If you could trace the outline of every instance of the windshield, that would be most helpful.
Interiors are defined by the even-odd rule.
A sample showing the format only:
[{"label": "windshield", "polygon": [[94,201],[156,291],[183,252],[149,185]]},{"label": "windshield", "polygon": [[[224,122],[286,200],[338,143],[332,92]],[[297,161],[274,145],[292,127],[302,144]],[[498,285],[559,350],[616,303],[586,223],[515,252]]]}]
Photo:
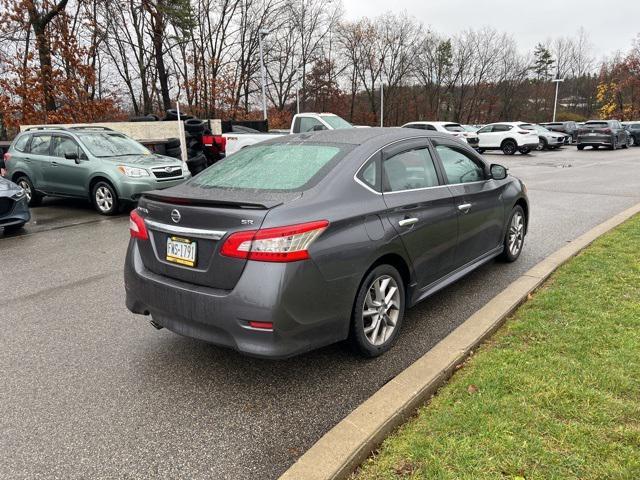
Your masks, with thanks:
[{"label": "windshield", "polygon": [[479,129],[470,125],[463,125],[462,127],[468,132],[477,132],[478,130]]},{"label": "windshield", "polygon": [[529,125],[525,126],[522,126],[522,128],[533,130],[535,130],[539,132],[548,133],[546,132],[551,133],[548,129],[543,126],[539,125]]},{"label": "windshield", "polygon": [[344,129],[353,128],[353,125],[348,122],[340,117],[331,115],[332,116],[321,116],[322,120],[329,124],[333,129]]},{"label": "windshield", "polygon": [[139,143],[132,139],[124,135],[115,133],[84,133],[78,135],[82,142],[94,157],[114,157],[132,155],[148,155],[152,153],[149,150]]},{"label": "windshield", "polygon": [[208,188],[231,188],[261,190],[282,191],[302,190],[307,185],[320,178],[326,174],[333,164],[332,160],[342,151],[347,148],[332,145],[290,144],[275,144],[271,145],[261,145],[245,148],[210,167],[188,182],[190,185]]},{"label": "windshield", "polygon": [[466,130],[459,124],[451,123],[453,124],[448,124],[444,125],[444,127],[447,131],[456,132],[463,132]]}]

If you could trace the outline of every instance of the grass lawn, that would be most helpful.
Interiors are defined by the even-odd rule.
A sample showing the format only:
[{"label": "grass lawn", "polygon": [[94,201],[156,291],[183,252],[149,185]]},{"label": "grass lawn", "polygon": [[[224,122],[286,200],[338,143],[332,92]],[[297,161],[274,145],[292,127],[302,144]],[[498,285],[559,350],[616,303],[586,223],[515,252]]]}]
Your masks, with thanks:
[{"label": "grass lawn", "polygon": [[376,454],[351,478],[359,480],[409,478],[416,479],[640,479],[640,215],[598,240],[577,257],[559,269],[453,377],[417,415],[385,441]]}]

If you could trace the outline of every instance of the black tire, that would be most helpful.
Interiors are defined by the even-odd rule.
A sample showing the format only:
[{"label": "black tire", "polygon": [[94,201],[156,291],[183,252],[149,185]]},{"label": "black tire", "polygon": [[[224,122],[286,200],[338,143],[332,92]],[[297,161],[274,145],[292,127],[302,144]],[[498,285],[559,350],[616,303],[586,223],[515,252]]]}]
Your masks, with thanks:
[{"label": "black tire", "polygon": [[200,139],[196,138],[190,138],[187,142],[187,148],[194,151],[200,151],[203,149],[203,145]]},{"label": "black tire", "polygon": [[506,140],[502,142],[501,149],[505,155],[514,155],[518,149],[516,142],[512,140]]},{"label": "black tire", "polygon": [[479,154],[483,154],[485,151],[485,149],[479,148],[477,149],[479,150],[477,150]]},{"label": "black tire", "polygon": [[129,122],[143,122],[150,121],[148,117],[146,116],[134,116],[136,117],[131,117],[129,120]]},{"label": "black tire", "polygon": [[612,143],[610,147],[610,150],[614,151],[618,149],[618,144],[617,139],[615,136],[612,140]]},{"label": "black tire", "polygon": [[176,158],[180,158],[181,156],[181,149],[182,148],[179,147],[175,148],[169,148],[165,150],[165,155],[171,157]]},{"label": "black tire", "polygon": [[160,119],[157,115],[153,114],[149,114],[145,116],[147,122],[148,121],[159,121]]},{"label": "black tire", "polygon": [[195,175],[199,173],[206,168],[207,164],[207,160],[205,156],[202,152],[200,152],[194,156],[188,158],[187,165],[191,174]]},{"label": "black tire", "polygon": [[165,145],[165,149],[169,149],[180,148],[180,140],[181,139],[172,137],[167,139]]},{"label": "black tire", "polygon": [[43,195],[37,192],[33,184],[28,176],[23,175],[18,177],[15,181],[17,185],[24,189],[28,199],[28,207],[34,207],[40,205],[43,199]]},{"label": "black tire", "polygon": [[580,150],[584,150],[584,147],[586,146],[582,145],[577,145],[577,149]]},{"label": "black tire", "polygon": [[[384,264],[376,267],[369,272],[362,282],[355,299],[351,319],[349,341],[353,349],[362,355],[370,358],[378,356],[389,350],[396,339],[401,328],[405,310],[406,299],[404,283],[398,271],[391,265]],[[395,312],[385,318],[395,317],[395,324],[385,340],[379,344],[375,344],[367,336],[364,329],[371,327],[377,318],[379,323],[385,321],[379,314],[372,316],[370,325],[365,328],[365,322],[369,321],[369,316],[365,316],[364,311],[369,291],[377,280],[391,278],[395,284],[397,293],[396,300],[400,304],[394,308],[384,305],[377,307],[379,312],[386,308],[386,312]],[[380,323],[377,335],[381,334],[379,329],[389,327],[389,322],[384,324]],[[375,328],[370,335],[376,335]]]},{"label": "black tire", "polygon": [[[506,262],[513,262],[518,259],[522,251],[526,234],[527,220],[523,209],[520,205],[516,205],[513,209],[509,218],[505,232],[503,243],[504,251],[500,254],[499,259]],[[519,236],[519,242],[517,249],[512,247],[512,235],[514,234]],[[522,223],[520,224],[518,220],[515,223],[518,225],[514,225],[514,218],[517,214]]]},{"label": "black tire", "polygon": [[592,148],[594,150],[598,150],[599,148],[599,146],[597,145],[593,145]]},{"label": "black tire", "polygon": [[177,120],[178,116],[177,115],[177,110],[175,109],[167,109],[165,113],[164,121],[172,121]]},{"label": "black tire", "polygon": [[628,136],[626,140],[621,147],[624,149],[627,149],[629,146],[629,139]]},{"label": "black tire", "polygon": [[109,216],[117,214],[119,210],[120,203],[115,188],[107,181],[100,180],[93,185],[91,192],[91,199],[95,209],[102,215]]},{"label": "black tire", "polygon": [[540,138],[539,141],[538,145],[536,149],[536,150],[540,151],[545,150],[549,148],[547,140],[544,138]]},{"label": "black tire", "polygon": [[519,148],[519,152],[524,155],[529,154],[531,151],[532,150],[528,147],[521,147],[523,148]]},{"label": "black tire", "polygon": [[636,140],[634,136],[629,136],[629,146],[631,147],[636,146],[638,145]]},{"label": "black tire", "polygon": [[21,223],[19,224],[9,225],[4,227],[4,233],[7,234],[12,234],[17,232],[23,229],[25,225],[25,223]]},{"label": "black tire", "polygon": [[206,126],[202,120],[198,119],[189,119],[184,122],[184,126],[186,131],[193,135],[200,136],[202,135]]}]

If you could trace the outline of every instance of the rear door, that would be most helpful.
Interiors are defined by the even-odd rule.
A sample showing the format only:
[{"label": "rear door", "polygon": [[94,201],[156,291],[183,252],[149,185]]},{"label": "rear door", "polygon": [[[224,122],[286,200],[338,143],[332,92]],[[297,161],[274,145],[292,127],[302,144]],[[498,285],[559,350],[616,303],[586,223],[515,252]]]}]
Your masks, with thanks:
[{"label": "rear door", "polygon": [[31,178],[32,182],[37,190],[51,192],[48,174],[50,159],[50,148],[52,135],[47,133],[34,134],[28,148],[23,157],[31,170],[33,178]]},{"label": "rear door", "polygon": [[444,139],[433,139],[434,146],[455,204],[458,218],[458,243],[454,262],[457,267],[461,267],[475,260],[499,246],[501,242],[504,219],[504,209],[502,197],[506,182],[487,179],[486,166],[475,154],[466,148]]},{"label": "rear door", "polygon": [[450,271],[453,263],[457,238],[457,216],[452,195],[437,172],[433,158],[433,153],[427,138],[402,142],[389,147],[382,152],[382,177],[383,197],[388,209],[386,215],[389,221],[399,234],[412,261],[420,289],[427,286]]},{"label": "rear door", "polygon": [[[51,160],[49,167],[47,176],[49,181],[51,191],[60,194],[87,197],[87,187],[91,171],[91,165],[84,151],[72,137],[62,134],[53,134],[51,142]],[[66,153],[74,153],[79,158],[77,162],[73,159],[66,158]]]}]

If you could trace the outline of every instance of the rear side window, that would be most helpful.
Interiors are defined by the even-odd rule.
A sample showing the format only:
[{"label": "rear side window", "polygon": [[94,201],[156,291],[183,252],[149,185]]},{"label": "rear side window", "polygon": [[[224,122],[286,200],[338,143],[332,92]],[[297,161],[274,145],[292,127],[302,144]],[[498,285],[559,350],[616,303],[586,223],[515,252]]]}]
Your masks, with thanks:
[{"label": "rear side window", "polygon": [[34,135],[31,142],[29,150],[30,153],[38,155],[49,155],[49,150],[51,138],[51,135]]},{"label": "rear side window", "polygon": [[445,145],[437,145],[436,148],[446,174],[448,184],[457,184],[474,182],[484,180],[484,171],[481,165],[480,165],[466,153],[461,150]]},{"label": "rear side window", "polygon": [[332,145],[292,144],[276,144],[272,145],[256,146],[245,148],[210,167],[188,182],[192,185],[207,188],[230,188],[275,191],[292,191],[301,190],[322,178],[330,169],[340,157],[347,147],[341,147]]},{"label": "rear side window", "polygon": [[424,147],[410,150],[399,153],[383,161],[383,184],[385,192],[391,192],[418,189],[436,186],[439,184],[436,173],[435,166],[428,148]]},{"label": "rear side window", "polygon": [[504,132],[508,131],[512,129],[512,126],[508,125],[494,125],[492,131],[495,132]]},{"label": "rear side window", "polygon": [[17,139],[14,145],[13,144],[13,149],[14,149],[20,152],[25,152],[30,136],[28,135],[23,135]]},{"label": "rear side window", "polygon": [[455,132],[464,132],[465,130],[461,125],[457,124],[447,124],[443,127],[448,131]]}]

